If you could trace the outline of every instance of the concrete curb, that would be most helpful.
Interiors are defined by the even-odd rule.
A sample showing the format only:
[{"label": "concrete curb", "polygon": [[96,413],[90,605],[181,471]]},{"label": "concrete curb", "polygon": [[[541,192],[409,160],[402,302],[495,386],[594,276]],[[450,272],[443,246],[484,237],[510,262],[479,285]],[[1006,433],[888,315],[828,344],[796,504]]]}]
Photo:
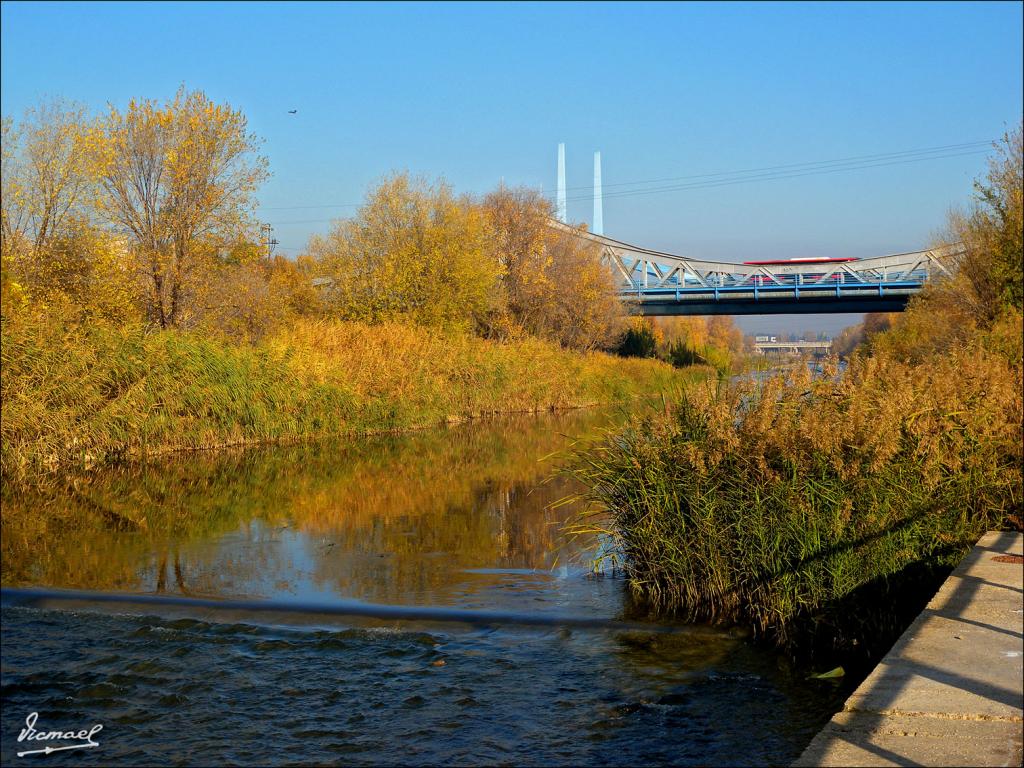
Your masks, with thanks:
[{"label": "concrete curb", "polygon": [[1000,562],[994,557],[1024,554],[1024,534],[991,531],[981,538],[895,645],[793,765],[802,766],[1021,766],[1024,754],[1024,568],[1020,562]]}]

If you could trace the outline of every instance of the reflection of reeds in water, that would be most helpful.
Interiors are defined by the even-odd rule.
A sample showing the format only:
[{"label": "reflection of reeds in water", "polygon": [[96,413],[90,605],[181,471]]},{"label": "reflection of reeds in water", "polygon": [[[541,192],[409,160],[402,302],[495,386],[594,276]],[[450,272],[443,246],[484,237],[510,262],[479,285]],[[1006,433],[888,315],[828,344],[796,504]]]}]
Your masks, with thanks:
[{"label": "reflection of reeds in water", "polygon": [[[187,455],[95,473],[68,486],[5,492],[3,523],[3,579],[5,584],[28,583],[99,588],[152,588],[173,591],[215,592],[218,578],[230,577],[234,583],[290,578],[279,539],[299,535],[309,551],[315,581],[328,586],[357,580],[364,593],[376,577],[404,583],[447,579],[443,571],[472,566],[547,567],[558,545],[558,524],[569,511],[552,511],[549,503],[566,493],[565,480],[544,483],[559,459],[542,460],[568,445],[570,438],[609,421],[609,414],[576,412],[557,417],[510,417],[489,422],[346,442],[328,441],[285,447]],[[194,546],[241,529],[239,549]],[[437,566],[424,566],[423,554],[444,553]]]}]

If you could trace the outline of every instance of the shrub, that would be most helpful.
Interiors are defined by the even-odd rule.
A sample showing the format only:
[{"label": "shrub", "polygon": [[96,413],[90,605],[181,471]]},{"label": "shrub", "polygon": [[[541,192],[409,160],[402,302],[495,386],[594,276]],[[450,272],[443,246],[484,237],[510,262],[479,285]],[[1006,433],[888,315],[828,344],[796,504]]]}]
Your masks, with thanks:
[{"label": "shrub", "polygon": [[650,358],[655,356],[657,349],[658,341],[652,329],[647,324],[635,324],[624,332],[618,348],[618,353],[624,357]]}]

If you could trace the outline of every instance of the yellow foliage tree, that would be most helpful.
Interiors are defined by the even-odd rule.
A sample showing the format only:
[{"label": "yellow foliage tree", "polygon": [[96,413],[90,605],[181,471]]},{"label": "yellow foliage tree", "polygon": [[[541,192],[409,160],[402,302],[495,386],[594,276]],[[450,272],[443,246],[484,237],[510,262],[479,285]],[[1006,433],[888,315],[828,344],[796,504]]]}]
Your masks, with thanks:
[{"label": "yellow foliage tree", "polygon": [[227,105],[214,104],[201,91],[187,92],[182,87],[171,102],[162,106],[151,100],[131,101],[124,113],[113,107],[90,134],[90,151],[98,181],[97,210],[110,222],[128,236],[145,278],[147,311],[150,319],[165,328],[190,324],[197,312],[197,290],[210,269],[210,259],[227,245],[242,239],[253,230],[254,192],[267,175],[266,160],[256,154],[257,139],[247,132],[247,122],[243,114]]},{"label": "yellow foliage tree", "polygon": [[377,322],[404,318],[427,326],[472,328],[489,314],[497,299],[497,285],[501,270],[487,249],[491,229],[482,211],[468,200],[455,198],[449,186],[442,182],[432,185],[422,180],[410,180],[407,174],[397,174],[383,180],[370,194],[353,219],[337,222],[328,235],[312,237],[307,252],[320,263],[322,275],[331,281],[323,296],[328,311],[339,317]]},{"label": "yellow foliage tree", "polygon": [[707,318],[708,343],[712,346],[736,356],[744,351],[744,339],[742,331],[735,325],[731,316],[718,315]]},{"label": "yellow foliage tree", "polygon": [[312,285],[313,273],[308,258],[295,261],[279,256],[265,258],[259,244],[245,243],[234,246],[226,256],[209,258],[206,262],[202,284],[195,292],[194,326],[236,341],[257,341],[301,317],[317,314],[320,308],[318,290]]},{"label": "yellow foliage tree", "polygon": [[976,201],[969,213],[955,212],[950,215],[949,239],[962,244],[964,251],[959,264],[959,279],[962,284],[955,289],[965,309],[984,326],[990,326],[1008,306],[1021,310],[1024,300],[1021,275],[1024,268],[1024,138],[1024,130],[1019,123],[996,147],[996,153],[990,160],[986,178],[975,182]]},{"label": "yellow foliage tree", "polygon": [[93,225],[91,205],[93,186],[88,154],[88,123],[84,107],[55,99],[28,110],[18,125],[10,117],[3,120],[2,235],[6,297],[20,307],[57,308],[70,318],[105,318],[119,323],[134,318],[138,310],[136,268],[123,242]]},{"label": "yellow foliage tree", "polygon": [[89,188],[84,137],[86,128],[85,111],[82,106],[59,100],[54,100],[27,110],[20,124],[15,124],[12,118],[4,118],[2,136],[2,234],[5,251],[16,250],[24,245],[38,257],[81,216],[81,207]]},{"label": "yellow foliage tree", "polygon": [[590,242],[567,233],[556,232],[550,242],[551,263],[546,272],[555,292],[541,317],[548,323],[543,335],[570,349],[585,351],[608,347],[619,333],[625,309],[619,298],[612,273],[601,261],[598,247]]},{"label": "yellow foliage tree", "polygon": [[536,321],[541,321],[545,308],[553,301],[554,287],[547,272],[552,263],[552,255],[549,250],[550,230],[547,225],[554,215],[552,204],[535,190],[524,188],[510,188],[503,185],[484,197],[482,204],[493,232],[489,249],[502,268],[503,313],[494,319],[492,331],[498,337],[518,336],[527,333],[539,334],[540,329]]},{"label": "yellow foliage tree", "polygon": [[970,343],[982,333],[992,340],[1000,338],[1007,328],[1012,329],[1009,347],[1019,349],[1021,341],[1021,315],[1024,292],[1021,273],[1024,268],[1024,158],[1022,154],[1022,127],[1006,134],[990,160],[988,174],[974,184],[978,195],[968,212],[952,211],[943,242],[963,245],[963,251],[953,278],[930,286],[911,300],[907,310],[892,319],[890,332],[867,336],[867,352],[877,357],[888,356],[900,361],[916,364]]},{"label": "yellow foliage tree", "polygon": [[707,318],[696,316],[673,316],[652,318],[653,324],[660,332],[663,338],[663,342],[666,347],[676,344],[682,344],[693,350],[703,349],[709,343]]},{"label": "yellow foliage tree", "polygon": [[612,275],[602,263],[596,246],[570,233],[550,226],[554,218],[553,206],[536,189],[500,187],[483,198],[482,205],[493,231],[491,251],[503,270],[502,287],[506,313],[496,325],[499,336],[524,333],[555,341],[569,348],[587,350],[609,345],[620,326],[624,310],[618,298]]},{"label": "yellow foliage tree", "polygon": [[722,371],[728,370],[738,356],[751,351],[747,347],[748,341],[729,316],[715,316],[707,317],[696,316],[692,317],[669,317],[652,319],[655,328],[661,335],[658,353],[678,366],[700,363],[711,365]]}]

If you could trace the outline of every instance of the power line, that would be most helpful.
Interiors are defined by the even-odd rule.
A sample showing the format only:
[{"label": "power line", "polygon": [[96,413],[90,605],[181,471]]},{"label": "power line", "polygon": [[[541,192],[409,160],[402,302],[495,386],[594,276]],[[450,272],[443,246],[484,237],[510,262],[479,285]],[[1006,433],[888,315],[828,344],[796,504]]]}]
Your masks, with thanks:
[{"label": "power line", "polygon": [[261,207],[261,210],[289,210],[312,209],[329,208],[360,207],[363,203],[348,203],[344,204],[324,204],[310,205],[290,206],[268,207]]},{"label": "power line", "polygon": [[[811,161],[731,171],[726,171],[649,180],[603,184],[604,188],[617,187],[698,179],[705,179],[714,177],[766,172],[787,169],[808,168],[814,166],[824,166],[861,161],[892,159],[904,156],[919,155],[980,147],[991,147],[992,141],[986,140],[899,151],[815,161]],[[589,186],[567,187],[568,190],[590,189]]]},{"label": "power line", "polygon": [[[699,183],[659,187],[647,189],[623,190],[604,195],[604,198],[625,197],[712,188],[737,184],[793,178],[817,175],[823,175],[840,172],[913,163],[936,159],[944,159],[972,155],[987,154],[988,150],[974,150],[942,155],[936,155],[885,162],[854,164],[842,167],[828,168],[786,173],[763,174],[731,179],[723,179]],[[589,195],[571,197],[572,201],[590,200]]]},{"label": "power line", "polygon": [[[920,156],[924,159],[960,156],[955,154],[933,154],[970,149],[977,147],[991,147],[991,140],[984,140],[889,152],[786,164],[730,171],[723,171],[701,174],[603,184],[604,189],[691,180],[765,173],[786,170],[810,170],[818,167],[825,168],[831,166],[879,160],[880,161],[915,156]],[[359,208],[363,203],[346,203],[342,204],[321,204],[289,206],[261,207],[264,211],[342,208]],[[566,187],[567,191],[578,190],[590,190],[589,186]],[[630,192],[639,190],[621,190],[604,196],[615,196],[624,192]],[[317,223],[325,220],[309,220],[289,223]],[[582,199],[580,196],[570,199]]]},{"label": "power line", "polygon": [[316,223],[327,223],[337,221],[339,217],[332,217],[334,218],[322,219],[312,219],[296,220],[276,221],[270,223],[277,225],[311,224]]},{"label": "power line", "polygon": [[[986,154],[988,149],[970,150],[888,160],[872,162],[856,161],[829,161],[833,166],[807,168],[808,164],[794,164],[786,166],[774,166],[779,169],[788,168],[793,170],[771,172],[766,170],[754,173],[748,171],[746,176],[735,175],[745,172],[731,172],[703,175],[693,178],[706,178],[710,176],[723,176],[732,174],[735,178],[721,178],[691,183],[648,188],[619,190],[604,194],[604,198],[628,197],[705,189],[763,181],[769,181],[829,174],[841,172],[899,165],[973,155]],[[280,225],[327,223],[338,220],[336,217],[328,219],[312,219],[279,221],[274,223]],[[591,195],[579,195],[567,199],[574,202],[589,200]],[[879,157],[892,157],[903,153],[890,153]],[[971,146],[977,143],[961,145]]]}]

